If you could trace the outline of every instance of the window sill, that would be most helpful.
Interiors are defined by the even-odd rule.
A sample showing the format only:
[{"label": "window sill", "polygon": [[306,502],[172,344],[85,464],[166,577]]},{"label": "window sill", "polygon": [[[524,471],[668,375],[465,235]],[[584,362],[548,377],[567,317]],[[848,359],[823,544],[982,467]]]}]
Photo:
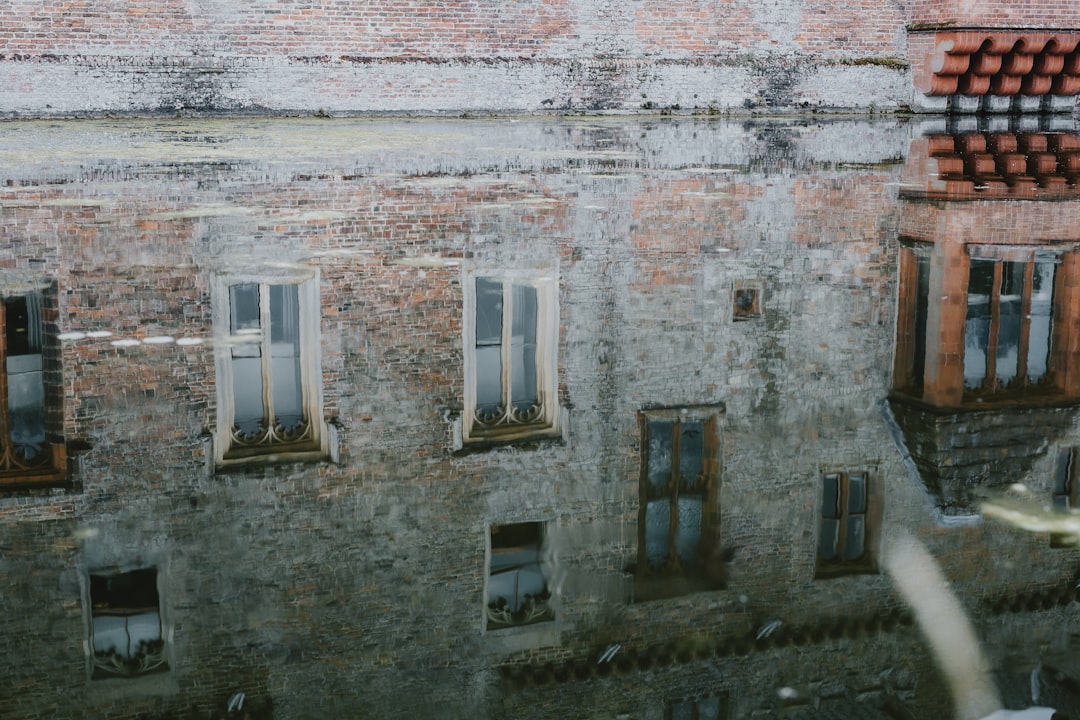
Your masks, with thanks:
[{"label": "window sill", "polygon": [[232,457],[217,457],[215,450],[216,435],[210,433],[203,436],[204,452],[209,474],[226,474],[232,472],[243,472],[271,466],[277,466],[289,464],[337,464],[339,457],[339,429],[337,424],[324,422],[321,429],[323,441],[321,445],[314,443],[304,449],[282,450],[278,452],[255,453]]},{"label": "window sill", "polygon": [[556,619],[522,626],[504,627],[483,631],[487,648],[494,654],[504,654],[557,645],[559,641],[558,625]]},{"label": "window sill", "polygon": [[704,577],[693,575],[650,575],[635,578],[633,590],[633,603],[639,603],[674,599],[702,593],[716,592],[724,589],[723,584]]},{"label": "window sill", "polygon": [[493,437],[464,438],[461,416],[454,417],[452,421],[453,455],[460,456],[491,451],[511,446],[516,450],[538,450],[569,444],[569,408],[560,407],[558,421],[550,426],[539,426],[534,429],[523,428],[520,434],[502,437],[497,436]]},{"label": "window sill", "polygon": [[815,569],[814,579],[819,580],[831,579],[845,576],[868,575],[875,575],[879,574],[879,570],[876,564],[868,562],[863,563],[819,565]]}]

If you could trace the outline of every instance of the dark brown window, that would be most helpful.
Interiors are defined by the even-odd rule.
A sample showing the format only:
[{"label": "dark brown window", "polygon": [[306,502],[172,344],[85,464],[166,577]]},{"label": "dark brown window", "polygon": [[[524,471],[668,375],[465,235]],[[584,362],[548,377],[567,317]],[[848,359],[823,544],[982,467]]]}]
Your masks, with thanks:
[{"label": "dark brown window", "polygon": [[91,630],[94,678],[133,677],[168,669],[162,632],[156,570],[151,568],[110,575],[90,574]]},{"label": "dark brown window", "polygon": [[[715,416],[697,418],[674,411],[660,414],[651,413],[641,414],[642,452],[640,484],[638,575],[643,581],[653,577],[689,576],[706,578],[708,557],[717,544],[718,514],[715,506],[718,462],[718,428]],[[658,583],[654,589],[664,586],[675,588],[677,584]],[[702,587],[686,587],[683,591],[706,588]]]},{"label": "dark brown window", "polygon": [[1050,254],[1038,254],[1027,260],[972,258],[970,263],[964,345],[964,371],[965,391],[976,395],[1038,385],[1048,376],[1053,325],[1052,318],[1054,286],[1057,258]]},{"label": "dark brown window", "polygon": [[822,494],[817,557],[817,576],[822,577],[845,574],[876,572],[876,544],[880,522],[880,500],[867,471],[829,472],[822,475]]},{"label": "dark brown window", "polygon": [[3,401],[0,410],[0,486],[55,484],[66,479],[66,460],[63,442],[57,442],[56,433],[49,432],[63,414],[59,412],[59,389],[57,365],[60,356],[54,338],[47,333],[43,315],[47,310],[44,292],[31,292],[4,297],[0,313],[0,396]]},{"label": "dark brown window", "polygon": [[544,524],[539,522],[522,523],[492,526],[490,530],[490,558],[488,572],[487,611],[487,630],[535,623],[553,619],[551,596],[547,583],[547,567],[544,557]]}]

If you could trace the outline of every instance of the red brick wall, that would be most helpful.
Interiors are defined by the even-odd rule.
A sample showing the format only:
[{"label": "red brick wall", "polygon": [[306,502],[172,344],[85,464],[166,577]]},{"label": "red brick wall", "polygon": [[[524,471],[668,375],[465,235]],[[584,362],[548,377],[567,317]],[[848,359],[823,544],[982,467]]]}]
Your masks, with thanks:
[{"label": "red brick wall", "polygon": [[[392,0],[366,3],[326,0],[314,3],[297,0],[247,2],[196,6],[176,0],[157,3],[112,1],[78,2],[16,0],[0,13],[0,51],[9,56],[22,54],[197,55],[212,54],[318,56],[327,54],[372,57],[552,57],[605,55],[694,54],[712,55],[743,49],[769,50],[774,45],[793,42],[806,51],[831,55],[888,54],[897,53],[896,38],[904,20],[898,0],[870,0],[857,4],[812,0],[803,6],[763,10],[762,4],[745,0],[727,0],[662,2],[647,0],[625,13],[612,13],[593,2],[580,0],[525,0],[513,3],[491,3],[480,0],[458,0],[434,4],[420,0]],[[191,14],[194,6],[213,10],[207,15]]]},{"label": "red brick wall", "polygon": [[950,24],[961,27],[1010,27],[1068,29],[1080,28],[1080,5],[1070,0],[1042,0],[1022,2],[1015,0],[916,0],[912,4],[909,22],[913,24]]}]

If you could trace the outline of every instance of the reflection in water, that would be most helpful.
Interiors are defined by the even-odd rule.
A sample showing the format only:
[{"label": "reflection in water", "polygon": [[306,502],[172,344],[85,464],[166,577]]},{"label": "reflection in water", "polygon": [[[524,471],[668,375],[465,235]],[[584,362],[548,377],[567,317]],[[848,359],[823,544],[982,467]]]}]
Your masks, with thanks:
[{"label": "reflection in water", "polygon": [[944,123],[666,119],[244,121],[204,123],[199,138],[164,157],[184,122],[0,126],[0,138],[25,149],[0,158],[0,237],[20,237],[13,262],[1,261],[5,467],[0,471],[0,574],[8,584],[0,643],[36,651],[0,664],[0,686],[21,689],[8,717],[400,717],[547,717],[706,718],[944,717],[953,697],[907,601],[937,582],[906,588],[887,573],[889,553],[909,534],[926,547],[967,614],[995,685],[983,707],[1080,709],[1074,642],[1080,382],[1080,215],[1074,130],[1003,118],[949,133]]}]

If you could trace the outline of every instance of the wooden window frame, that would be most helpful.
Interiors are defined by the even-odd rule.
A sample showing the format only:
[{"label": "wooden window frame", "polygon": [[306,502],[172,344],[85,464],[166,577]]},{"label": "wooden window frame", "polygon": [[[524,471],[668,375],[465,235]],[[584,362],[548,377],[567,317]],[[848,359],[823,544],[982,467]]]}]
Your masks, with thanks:
[{"label": "wooden window frame", "polygon": [[[213,284],[213,319],[215,331],[215,353],[217,416],[214,438],[213,456],[216,469],[248,464],[322,460],[329,456],[329,433],[323,414],[319,285],[319,270],[313,267],[275,269],[249,274],[237,273],[215,276]],[[273,285],[294,285],[298,286],[299,339],[302,406],[309,425],[305,435],[296,441],[272,442],[242,448],[234,439],[234,379],[231,348],[236,339],[231,336],[231,304],[230,287],[243,284],[257,284],[260,288],[260,308],[264,304],[263,289]],[[264,332],[260,342],[267,343],[269,332]],[[264,378],[263,391],[267,394],[269,386]]]},{"label": "wooden window frame", "polygon": [[[635,595],[640,600],[669,597],[717,588],[717,584],[707,576],[706,567],[710,552],[719,547],[720,512],[718,507],[720,466],[719,407],[706,406],[639,411],[638,415],[641,444],[639,478],[638,544],[635,572],[637,583]],[[681,428],[683,422],[702,422],[703,436],[701,482],[703,486],[700,537],[700,554],[698,565],[687,567],[679,560],[675,545],[679,524],[678,504]],[[650,566],[647,554],[647,511],[651,488],[649,478],[650,422],[672,422],[672,453],[670,475],[662,496],[669,498],[671,513],[668,528],[668,563],[663,569],[655,569]]]},{"label": "wooden window frame", "polygon": [[[463,284],[463,313],[464,407],[461,425],[461,442],[466,445],[509,442],[561,436],[561,411],[558,394],[557,364],[559,328],[558,281],[553,275],[531,273],[467,269]],[[507,298],[514,284],[535,288],[537,305],[536,340],[537,411],[535,416],[522,419],[506,417],[505,421],[489,422],[479,418],[477,410],[477,395],[476,316],[477,309],[476,282],[481,278],[501,282],[503,286],[503,368],[509,367],[506,356],[512,346],[506,340],[511,330],[512,304]],[[509,388],[512,382],[509,372],[502,372],[503,406],[513,403]]]},{"label": "wooden window frame", "polygon": [[[875,469],[828,470],[821,472],[819,477],[817,503],[817,527],[815,547],[815,578],[825,578],[862,574],[875,574],[879,572],[878,559],[883,508],[882,488]],[[859,559],[843,560],[848,519],[852,514],[848,509],[850,476],[857,474],[864,475],[866,488],[866,508],[864,514],[864,546],[862,555]],[[837,558],[830,560],[822,559],[820,549],[821,535],[823,531],[825,480],[831,476],[838,476],[839,535],[837,541]]]},{"label": "wooden window frame", "polygon": [[[732,291],[732,322],[744,322],[760,318],[763,314],[762,306],[764,291],[762,283],[758,281],[736,281]],[[749,302],[744,302],[743,298],[749,298]]]},{"label": "wooden window frame", "polygon": [[[1042,388],[1052,386],[1054,348],[1053,319],[1061,273],[1056,267],[1051,288],[1051,327],[1047,348],[1046,369],[1042,377],[1034,383],[1028,380],[1028,361],[1031,327],[1032,296],[1036,264],[1048,262],[1060,267],[1061,253],[1048,251],[1036,252],[1027,248],[1016,249],[976,246],[970,249],[970,262],[981,261],[993,263],[991,293],[988,301],[990,314],[983,382],[978,387],[968,388],[965,377],[964,392],[965,399],[990,397],[1003,393],[1023,392],[1036,387]],[[1024,263],[1023,290],[1021,297],[1020,327],[1017,351],[1017,364],[1015,378],[1006,386],[1001,386],[997,378],[997,349],[1001,326],[1001,287],[1005,262]],[[971,296],[969,267],[968,289],[965,295],[965,303]],[[965,327],[967,322],[967,309],[965,315]]]},{"label": "wooden window frame", "polygon": [[46,439],[37,458],[29,462],[19,457],[10,439],[9,380],[7,371],[6,322],[6,303],[0,303],[0,490],[63,486],[69,481],[66,444],[63,440],[63,399],[60,346],[56,331],[55,318],[57,293],[55,283],[31,287],[0,288],[0,299],[5,300],[37,294],[41,297],[42,366]]}]

